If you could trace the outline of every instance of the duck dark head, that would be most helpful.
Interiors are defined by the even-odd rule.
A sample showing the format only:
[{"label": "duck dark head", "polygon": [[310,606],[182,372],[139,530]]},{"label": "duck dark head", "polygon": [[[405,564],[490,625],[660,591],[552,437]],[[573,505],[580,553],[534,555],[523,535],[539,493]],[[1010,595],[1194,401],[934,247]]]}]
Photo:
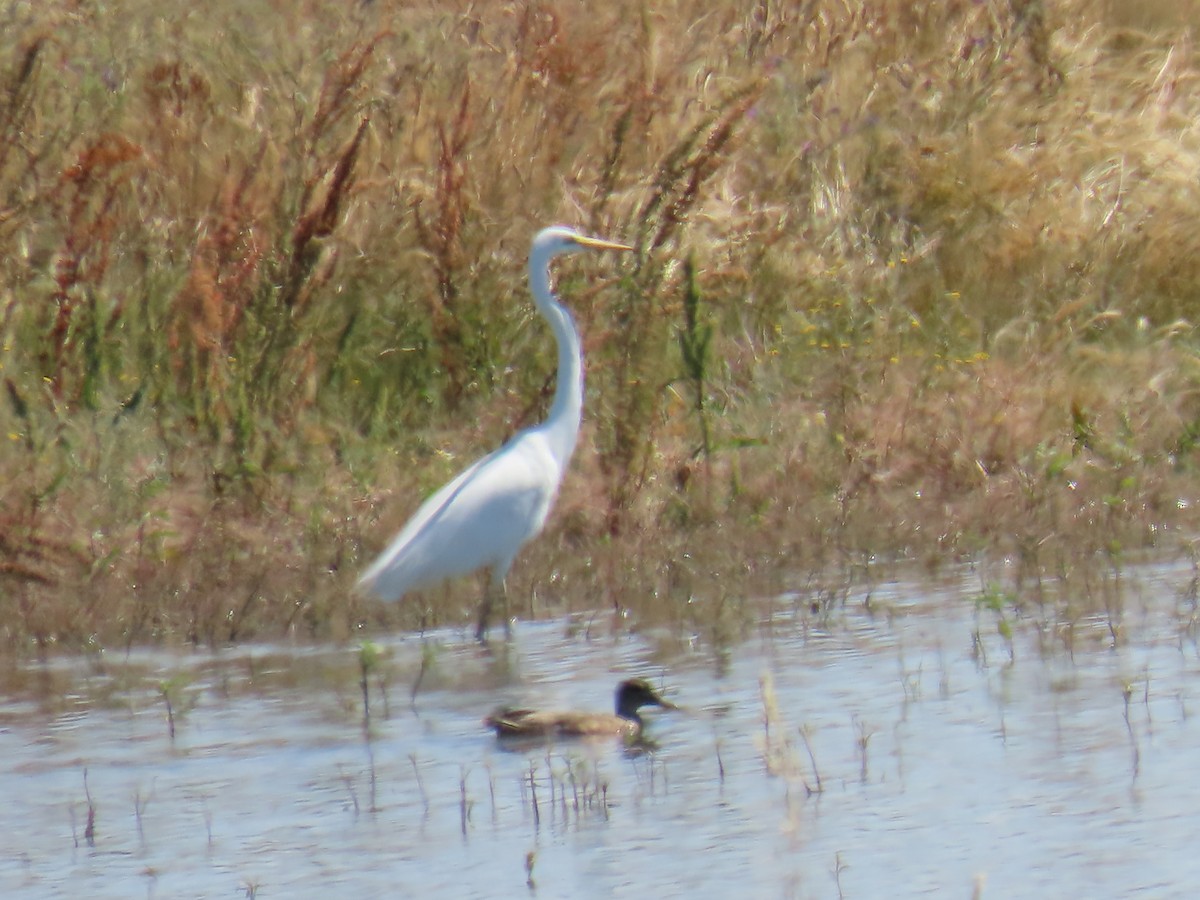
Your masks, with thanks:
[{"label": "duck dark head", "polygon": [[640,723],[639,709],[648,706],[656,706],[666,709],[677,709],[674,705],[661,697],[647,680],[638,678],[624,681],[617,686],[615,701],[615,709],[618,716]]}]

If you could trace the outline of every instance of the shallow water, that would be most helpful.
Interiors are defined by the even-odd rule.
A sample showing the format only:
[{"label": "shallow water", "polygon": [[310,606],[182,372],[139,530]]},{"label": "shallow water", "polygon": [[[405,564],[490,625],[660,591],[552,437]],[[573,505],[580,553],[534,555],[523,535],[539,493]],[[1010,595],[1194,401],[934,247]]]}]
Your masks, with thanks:
[{"label": "shallow water", "polygon": [[[4,803],[0,805],[0,896],[44,897],[578,896],[714,895],[815,897],[981,896],[1185,896],[1200,878],[1200,855],[1193,846],[1200,789],[1192,773],[1200,738],[1200,669],[1188,586],[1192,570],[1150,566],[1122,579],[1120,615],[1077,622],[1073,631],[1015,619],[1011,651],[991,612],[976,610],[979,576],[878,585],[826,618],[783,603],[752,638],[720,654],[673,634],[586,636],[562,622],[520,624],[506,653],[490,657],[457,632],[425,636],[430,669],[410,700],[424,650],[416,636],[388,638],[386,666],[370,679],[371,727],[364,732],[357,648],[240,647],[226,653],[136,653],[8,666],[0,708]],[[649,713],[653,752],[633,752],[609,741],[515,748],[498,745],[479,721],[492,707],[512,701],[606,709],[619,677],[647,675],[686,711]],[[170,737],[162,688],[172,700],[176,730]],[[1122,639],[1113,650],[1109,625],[1118,625]],[[89,796],[95,827],[88,838]]]}]

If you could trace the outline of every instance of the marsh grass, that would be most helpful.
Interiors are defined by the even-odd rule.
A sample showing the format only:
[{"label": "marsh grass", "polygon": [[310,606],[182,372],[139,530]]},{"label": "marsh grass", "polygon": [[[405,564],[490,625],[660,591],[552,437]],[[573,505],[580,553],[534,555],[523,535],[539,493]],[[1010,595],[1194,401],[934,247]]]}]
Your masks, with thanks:
[{"label": "marsh grass", "polygon": [[1047,577],[1081,587],[1054,595],[1105,607],[1087,574],[1148,546],[1173,553],[1196,529],[1193,493],[1200,419],[1196,350],[1197,66],[1186,31],[1196,3],[1020,2],[674,4],[649,10],[536,2],[453,9],[434,3],[298,3],[284,16],[271,5],[212,4],[204,17],[130,0],[109,11],[62,3],[8,5],[0,26],[0,601],[7,644],[40,648],[183,641],[210,645],[281,633],[343,640],[368,628],[420,628],[465,621],[476,599],[469,580],[386,611],[351,592],[354,575],[434,486],[541,414],[553,388],[553,351],[523,285],[529,235],[556,219],[637,245],[633,261],[566,262],[557,273],[584,333],[590,374],[585,434],[548,532],[521,556],[509,593],[537,599],[539,615],[611,609],[619,626],[664,621],[727,643],[761,616],[748,598],[848,579],[881,560],[1016,559],[1014,592],[1035,602]]}]

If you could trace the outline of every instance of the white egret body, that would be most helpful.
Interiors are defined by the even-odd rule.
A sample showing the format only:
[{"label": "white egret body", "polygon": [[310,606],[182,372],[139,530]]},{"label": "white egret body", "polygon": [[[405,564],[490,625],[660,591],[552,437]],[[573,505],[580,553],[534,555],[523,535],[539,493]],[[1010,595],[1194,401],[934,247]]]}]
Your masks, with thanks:
[{"label": "white egret body", "polygon": [[579,335],[569,312],[557,301],[550,287],[549,262],[556,256],[588,248],[630,250],[627,246],[581,235],[569,228],[558,226],[544,229],[534,237],[529,260],[530,287],[538,309],[554,333],[559,356],[554,400],[546,420],[517,434],[503,447],[480,459],[426,500],[387,548],[362,575],[358,582],[384,600],[394,601],[411,592],[456,576],[487,568],[490,578],[479,612],[476,636],[484,640],[495,592],[504,599],[507,626],[505,578],[520,548],[542,530],[575,446],[581,422],[584,389],[582,350]]}]

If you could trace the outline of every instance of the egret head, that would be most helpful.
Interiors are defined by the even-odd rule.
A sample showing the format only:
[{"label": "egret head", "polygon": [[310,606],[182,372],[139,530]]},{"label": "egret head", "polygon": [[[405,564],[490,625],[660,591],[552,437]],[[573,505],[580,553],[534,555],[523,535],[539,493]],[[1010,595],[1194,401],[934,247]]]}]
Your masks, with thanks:
[{"label": "egret head", "polygon": [[533,240],[531,256],[548,260],[559,255],[585,249],[607,249],[625,251],[632,251],[632,247],[626,245],[586,236],[567,226],[551,226],[540,231]]}]

